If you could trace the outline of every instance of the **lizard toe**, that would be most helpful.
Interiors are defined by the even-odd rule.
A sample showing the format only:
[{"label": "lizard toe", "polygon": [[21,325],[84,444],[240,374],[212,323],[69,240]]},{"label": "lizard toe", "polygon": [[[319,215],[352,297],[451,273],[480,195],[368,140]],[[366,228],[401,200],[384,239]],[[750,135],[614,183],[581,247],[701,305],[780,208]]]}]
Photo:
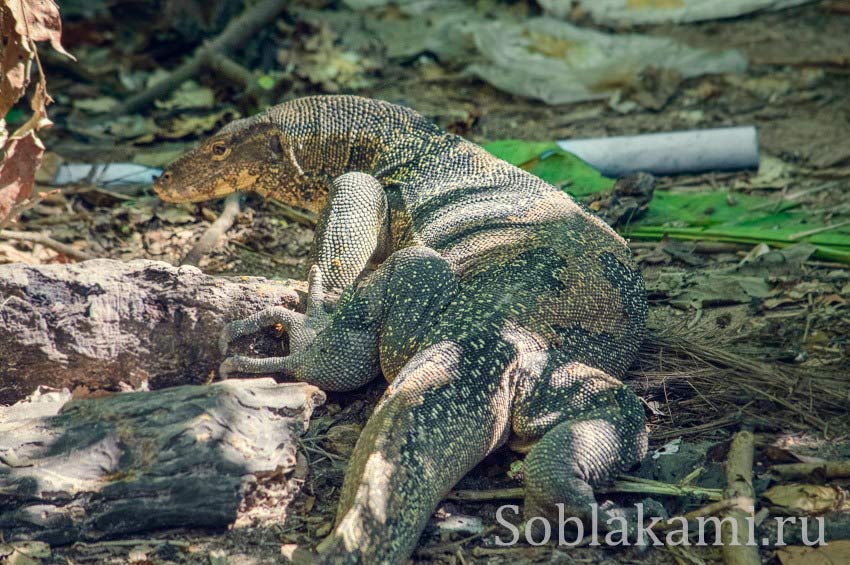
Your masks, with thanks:
[{"label": "lizard toe", "polygon": [[219,380],[228,380],[234,373],[238,372],[238,357],[227,357],[219,366]]},{"label": "lizard toe", "polygon": [[218,342],[218,346],[220,353],[226,357],[229,347],[232,337],[228,325],[225,325],[221,332],[219,336]]}]

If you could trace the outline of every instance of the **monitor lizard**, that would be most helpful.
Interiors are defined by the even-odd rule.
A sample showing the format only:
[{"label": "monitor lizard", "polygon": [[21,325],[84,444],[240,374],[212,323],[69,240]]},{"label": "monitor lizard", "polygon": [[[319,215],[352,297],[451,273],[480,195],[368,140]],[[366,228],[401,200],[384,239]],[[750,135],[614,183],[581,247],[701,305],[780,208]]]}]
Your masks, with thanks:
[{"label": "monitor lizard", "polygon": [[[645,334],[647,307],[643,281],[625,241],[606,224],[556,187],[487,153],[477,145],[442,130],[411,109],[381,101],[352,96],[315,96],[288,101],[253,117],[232,122],[167,168],[154,185],[162,200],[176,202],[204,201],[238,191],[250,191],[319,213],[305,315],[277,307],[226,325],[220,344],[225,353],[231,340],[277,323],[290,333],[290,355],[271,358],[228,357],[220,373],[278,373],[334,391],[353,390],[382,373],[390,384],[360,436],[345,477],[335,527],[322,546],[322,560],[331,563],[399,562],[410,556],[434,508],[459,479],[487,455],[504,444],[526,454],[524,467],[525,515],[556,518],[558,503],[570,514],[587,519],[594,487],[636,463],[647,451],[644,410],[636,394],[619,380],[636,356]],[[324,292],[330,288],[345,289],[332,311]],[[370,261],[381,264],[376,270],[364,269]]]}]

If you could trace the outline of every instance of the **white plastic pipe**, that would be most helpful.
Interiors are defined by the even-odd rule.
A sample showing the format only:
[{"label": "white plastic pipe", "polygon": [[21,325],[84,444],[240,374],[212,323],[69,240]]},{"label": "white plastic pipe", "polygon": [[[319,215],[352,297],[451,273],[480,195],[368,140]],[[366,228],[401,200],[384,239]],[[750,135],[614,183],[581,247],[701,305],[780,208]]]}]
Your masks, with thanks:
[{"label": "white plastic pipe", "polygon": [[152,184],[155,177],[162,173],[160,169],[129,163],[84,164],[80,163],[69,163],[60,166],[53,179],[53,184],[59,186],[85,181],[89,181],[96,186],[108,186],[138,184]]},{"label": "white plastic pipe", "polygon": [[759,154],[756,128],[752,126],[737,127],[648,134],[642,135],[587,139],[563,140],[557,142],[561,148],[581,158],[606,176],[617,177],[634,172],[643,171],[658,175],[669,175],[710,171],[728,171],[759,168]]}]

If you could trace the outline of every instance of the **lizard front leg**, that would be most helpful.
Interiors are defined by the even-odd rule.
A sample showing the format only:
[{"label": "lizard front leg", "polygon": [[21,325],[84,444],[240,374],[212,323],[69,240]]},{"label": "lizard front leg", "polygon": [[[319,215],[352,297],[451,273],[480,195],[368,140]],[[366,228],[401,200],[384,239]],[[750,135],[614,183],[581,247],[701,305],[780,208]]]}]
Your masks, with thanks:
[{"label": "lizard front leg", "polygon": [[334,180],[317,227],[312,253],[315,263],[308,278],[309,286],[306,315],[278,307],[265,310],[244,319],[229,323],[222,333],[219,344],[224,355],[233,340],[277,324],[289,334],[291,356],[259,359],[237,356],[226,359],[219,371],[223,379],[236,372],[255,373],[294,373],[303,364],[302,355],[329,323],[324,292],[328,288],[342,289],[351,285],[381,248],[387,226],[387,202],[382,186],[373,176],[354,172],[342,175]]},{"label": "lizard front leg", "polygon": [[237,356],[226,358],[219,369],[223,378],[235,372],[258,373],[280,373],[331,391],[353,390],[372,380],[379,373],[378,344],[385,288],[385,279],[380,270],[356,289],[351,286],[342,296],[335,312],[331,316],[324,311],[321,269],[314,266],[311,272],[307,314],[303,315],[282,308],[266,310],[251,317],[227,324],[222,341],[225,345],[230,339],[255,332],[266,324],[281,323],[290,334],[291,354],[283,357],[256,358]]},{"label": "lizard front leg", "polygon": [[278,322],[302,340],[295,342],[292,353],[286,357],[254,358],[239,356],[230,357],[223,362],[219,373],[225,376],[237,372],[260,373],[281,373],[330,391],[354,390],[368,382],[379,373],[379,355],[384,358],[385,373],[390,379],[415,351],[409,348],[420,342],[433,314],[439,312],[452,298],[457,286],[454,275],[441,257],[426,247],[414,246],[396,252],[373,274],[356,285],[348,288],[341,298],[334,313],[327,316],[323,307],[322,270],[314,266],[308,297],[308,314],[302,315],[283,309],[275,309],[258,313],[249,318],[228,324],[223,344],[233,338],[255,332],[265,324]]},{"label": "lizard front leg", "polygon": [[226,354],[231,342],[241,337],[253,334],[267,327],[278,325],[289,335],[290,355],[285,357],[253,358],[242,356],[233,356],[226,359],[220,366],[219,373],[221,378],[226,379],[234,372],[255,373],[283,373],[292,371],[299,355],[305,351],[314,341],[317,335],[323,331],[329,322],[329,317],[324,307],[324,291],[322,270],[314,264],[308,276],[308,291],[306,313],[302,314],[282,307],[269,308],[246,318],[226,324],[219,339],[219,347],[222,354]]},{"label": "lizard front leg", "polygon": [[335,179],[328,194],[328,201],[319,218],[316,229],[311,256],[322,272],[326,289],[343,289],[354,282],[368,264],[370,259],[380,255],[386,243],[388,226],[387,200],[383,187],[377,179],[365,173],[350,172]]}]

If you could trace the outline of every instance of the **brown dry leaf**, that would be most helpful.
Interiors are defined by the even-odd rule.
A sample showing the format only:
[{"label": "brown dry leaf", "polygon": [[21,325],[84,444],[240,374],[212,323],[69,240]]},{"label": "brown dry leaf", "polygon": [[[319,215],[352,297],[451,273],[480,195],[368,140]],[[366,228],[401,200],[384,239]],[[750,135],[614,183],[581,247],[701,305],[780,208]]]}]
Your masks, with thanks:
[{"label": "brown dry leaf", "polygon": [[832,541],[827,545],[816,547],[793,546],[785,547],[777,551],[777,556],[783,565],[833,565],[843,563],[850,563],[850,540],[839,540]]},{"label": "brown dry leaf", "polygon": [[764,145],[765,150],[774,154],[782,154],[805,159],[814,167],[823,168],[845,164],[850,158],[850,146],[845,142],[850,136],[850,124],[845,113],[836,111],[807,116],[796,116],[792,118],[773,120],[760,129],[759,136],[760,143]]},{"label": "brown dry leaf", "polygon": [[[61,45],[61,23],[58,7],[53,0],[18,0],[13,2],[4,1],[0,9],[0,35],[3,39],[3,50],[0,56],[0,73],[3,77],[0,83],[0,115],[4,115],[21,97],[29,83],[30,66],[36,56],[34,44],[39,41],[49,41],[54,49],[73,59]],[[0,141],[2,141],[3,161],[0,165],[0,224],[6,223],[16,212],[17,206],[29,198],[32,192],[35,174],[43,156],[44,146],[34,133],[52,124],[47,117],[46,106],[52,101],[47,92],[45,78],[38,64],[38,81],[29,103],[34,115],[11,136],[8,139],[4,121],[0,121]]]},{"label": "brown dry leaf", "polygon": [[783,484],[771,488],[764,492],[763,496],[770,504],[771,510],[783,515],[796,516],[816,515],[830,511],[841,510],[847,495],[839,488],[826,485],[796,484]]},{"label": "brown dry leaf", "polygon": [[[300,58],[296,67],[296,73],[313,84],[319,85],[325,92],[332,93],[368,87],[372,82],[370,75],[379,68],[378,63],[353,51],[345,50],[338,42],[338,35],[325,23],[316,23],[315,33],[304,41],[304,52]],[[285,50],[278,52],[278,60],[284,68],[290,61],[291,53]]]},{"label": "brown dry leaf", "polygon": [[185,137],[202,135],[210,131],[220,124],[231,120],[238,116],[234,110],[230,109],[226,109],[221,111],[206,115],[200,116],[185,116],[174,119],[169,125],[158,132],[159,136],[166,139],[180,139]]},{"label": "brown dry leaf", "polygon": [[16,22],[15,29],[19,35],[32,41],[49,41],[53,48],[63,54],[73,59],[75,58],[61,46],[61,21],[58,7],[53,0],[19,0],[10,2],[7,6],[12,12]]},{"label": "brown dry leaf", "polygon": [[42,143],[31,130],[21,137],[12,139],[5,147],[5,158],[0,165],[0,224],[8,217],[16,205],[26,199],[31,195],[36,170],[40,164],[45,149]]},{"label": "brown dry leaf", "polygon": [[357,424],[339,424],[327,429],[326,436],[322,443],[325,448],[329,451],[348,459],[352,454],[356,443],[362,431],[362,427]]},{"label": "brown dry leaf", "polygon": [[[0,35],[3,39],[3,48],[0,52],[0,116],[5,116],[23,94],[28,83],[29,69],[32,54],[15,29],[15,21],[9,8],[5,6],[0,6]],[[1,128],[5,132],[5,127]]]},{"label": "brown dry leaf", "polygon": [[30,132],[36,132],[43,128],[50,127],[52,123],[47,116],[47,106],[53,101],[47,93],[45,77],[42,75],[39,80],[31,97],[30,104],[33,114],[26,123],[19,127],[12,138],[18,138]]}]

